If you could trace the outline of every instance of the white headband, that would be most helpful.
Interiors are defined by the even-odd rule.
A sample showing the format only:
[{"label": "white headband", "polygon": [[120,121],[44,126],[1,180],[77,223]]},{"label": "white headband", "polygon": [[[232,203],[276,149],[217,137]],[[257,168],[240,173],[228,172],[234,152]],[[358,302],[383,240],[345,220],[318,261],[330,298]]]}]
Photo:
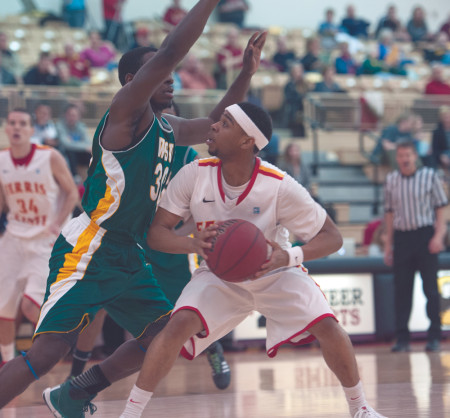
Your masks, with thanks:
[{"label": "white headband", "polygon": [[242,109],[239,105],[234,104],[224,109],[229,112],[244,131],[248,135],[254,138],[256,147],[260,150],[268,144],[268,140],[260,130]]}]

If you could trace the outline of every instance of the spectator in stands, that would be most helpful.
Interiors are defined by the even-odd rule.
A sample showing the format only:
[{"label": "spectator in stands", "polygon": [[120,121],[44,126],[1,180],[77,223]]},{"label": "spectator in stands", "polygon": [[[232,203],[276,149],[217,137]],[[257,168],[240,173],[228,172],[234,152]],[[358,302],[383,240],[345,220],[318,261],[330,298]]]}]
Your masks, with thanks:
[{"label": "spectator in stands", "polygon": [[56,124],[62,152],[66,155],[73,175],[79,175],[78,169],[80,166],[88,167],[90,161],[92,144],[88,136],[86,126],[81,121],[81,113],[79,107],[73,104],[69,104],[65,109],[63,117]]},{"label": "spectator in stands", "polygon": [[446,34],[449,40],[450,38],[450,14],[449,14],[446,21],[443,23],[439,30],[439,32],[442,32]]},{"label": "spectator in stands", "polygon": [[180,78],[183,90],[184,89],[203,90],[208,89],[214,89],[216,86],[216,84],[213,76],[207,72],[202,63],[193,53],[189,53],[183,60],[177,72]]},{"label": "spectator in stands", "polygon": [[450,65],[450,50],[448,44],[449,40],[449,36],[444,32],[439,32],[436,36],[435,41],[430,48],[424,48],[424,59],[429,62],[439,62],[445,65]]},{"label": "spectator in stands", "polygon": [[71,87],[78,87],[82,85],[82,84],[81,80],[71,75],[69,65],[65,62],[62,61],[56,66],[57,70],[57,74],[59,78],[59,84],[60,86]]},{"label": "spectator in stands", "polygon": [[0,52],[2,59],[2,66],[5,70],[14,75],[16,82],[20,82],[23,70],[23,67],[17,54],[9,48],[8,39],[6,33],[0,31]]},{"label": "spectator in stands", "polygon": [[418,6],[413,9],[412,17],[408,22],[406,28],[412,42],[417,43],[415,42],[424,41],[430,39],[430,35],[428,31],[428,27],[425,18],[425,12],[423,8]]},{"label": "spectator in stands", "polygon": [[295,142],[290,142],[286,147],[284,151],[282,160],[279,163],[278,167],[285,171],[298,182],[302,185],[308,190],[310,190],[311,184],[311,173],[307,165],[303,163],[301,155],[301,150],[299,145]]},{"label": "spectator in stands", "polygon": [[329,8],[325,10],[325,21],[319,24],[318,32],[320,36],[325,37],[334,38],[335,36],[339,31],[339,26],[335,23],[334,22],[334,17],[335,13],[333,9]]},{"label": "spectator in stands", "polygon": [[134,49],[140,47],[154,47],[156,46],[152,43],[151,36],[152,33],[149,28],[145,27],[140,27],[135,31],[134,36],[134,41],[130,47],[130,49]]},{"label": "spectator in stands", "polygon": [[89,61],[91,67],[102,67],[106,68],[108,64],[112,62],[116,55],[113,47],[109,43],[102,40],[99,33],[96,31],[92,31],[89,35],[90,46],[82,51],[80,55],[80,59]]},{"label": "spectator in stands", "polygon": [[335,63],[336,74],[351,74],[355,75],[358,73],[359,67],[356,63],[349,51],[349,44],[346,42],[342,42],[339,46],[341,54],[336,58]]},{"label": "spectator in stands", "polygon": [[310,91],[310,87],[304,77],[303,67],[301,63],[295,63],[290,66],[290,78],[284,89],[284,97],[283,110],[282,114],[284,118],[283,125],[289,128],[293,137],[305,137],[304,116],[304,106],[303,101],[306,94]]},{"label": "spectator in stands", "polygon": [[81,58],[80,54],[75,51],[74,43],[70,42],[66,42],[64,45],[64,54],[54,57],[54,64],[57,65],[61,62],[66,63],[69,67],[69,71],[71,76],[75,77],[81,80],[89,80],[89,72],[90,62],[86,59]]},{"label": "spectator in stands", "polygon": [[404,40],[409,40],[409,35],[405,39],[405,31],[400,21],[397,16],[397,10],[395,5],[389,5],[386,16],[382,17],[379,22],[376,29],[375,34],[375,38],[379,38],[380,32],[384,29],[390,29],[394,35],[395,39]]},{"label": "spectator in stands", "polygon": [[167,8],[163,16],[163,22],[168,25],[169,29],[170,28],[175,26],[186,16],[187,12],[181,5],[181,0],[172,0],[172,4]]},{"label": "spectator in stands", "polygon": [[425,94],[434,95],[450,95],[450,85],[445,82],[443,68],[441,64],[436,63],[432,65],[432,70],[430,80],[426,85],[425,90]]},{"label": "spectator in stands", "polygon": [[220,88],[226,88],[227,83],[226,80],[226,76],[229,71],[238,70],[241,66],[242,62],[243,50],[239,43],[239,31],[235,28],[230,28],[226,37],[226,43],[220,50],[216,57],[217,63],[217,67],[215,77],[217,86]]},{"label": "spectator in stands", "polygon": [[325,93],[344,93],[347,92],[338,85],[335,81],[335,71],[334,67],[330,66],[325,66],[322,71],[322,81],[315,84],[314,92]]},{"label": "spectator in stands", "polygon": [[341,29],[343,30],[351,36],[355,37],[368,38],[368,28],[370,25],[370,23],[361,18],[357,18],[355,13],[355,9],[353,5],[349,5],[346,10],[346,16],[342,20],[341,25]]},{"label": "spectator in stands", "polygon": [[297,60],[294,51],[288,49],[287,45],[286,36],[280,35],[277,39],[277,48],[272,60],[279,72],[288,72],[290,64]]},{"label": "spectator in stands", "polygon": [[303,67],[304,71],[309,72],[318,72],[321,70],[322,64],[319,58],[320,50],[320,44],[319,39],[315,37],[311,37],[306,40],[306,52],[305,56],[301,60]]},{"label": "spectator in stands", "polygon": [[70,27],[80,28],[84,27],[86,11],[85,4],[85,0],[63,0],[63,19],[68,23]]},{"label": "spectator in stands", "polygon": [[28,85],[59,85],[60,80],[57,74],[56,68],[53,63],[51,56],[49,52],[40,52],[38,63],[30,68],[24,76],[24,83]]},{"label": "spectator in stands", "polygon": [[444,211],[448,203],[441,181],[433,169],[427,167],[417,168],[417,155],[414,145],[410,142],[400,142],[396,148],[396,158],[398,169],[388,174],[385,184],[385,210],[386,238],[384,260],[388,266],[393,266],[394,278],[394,305],[396,336],[397,341],[390,351],[397,352],[410,352],[410,333],[408,327],[413,300],[413,293],[415,274],[419,270],[422,280],[422,287],[427,299],[426,310],[430,323],[427,333],[427,343],[424,349],[429,352],[436,352],[440,350],[441,329],[440,308],[440,296],[437,284],[438,254],[445,249],[444,240],[447,230]]},{"label": "spectator in stands", "polygon": [[124,36],[124,31],[122,19],[122,11],[123,5],[127,0],[103,0],[103,13],[105,25],[104,38],[108,41],[112,42],[117,49],[121,50],[122,43],[122,39]]},{"label": "spectator in stands", "polygon": [[412,135],[413,121],[413,115],[409,113],[404,113],[398,117],[396,123],[393,125],[388,126],[383,130],[371,155],[371,161],[375,163],[387,164],[394,168],[395,165],[395,155],[396,143],[404,141],[413,142],[414,140]]},{"label": "spectator in stands", "polygon": [[16,84],[16,80],[13,74],[6,69],[4,67],[2,61],[2,55],[0,55],[0,86],[3,85],[14,85]]},{"label": "spectator in stands", "polygon": [[399,75],[406,75],[405,69],[396,66],[391,68],[385,61],[379,59],[379,50],[378,46],[370,46],[368,53],[360,68],[360,73],[366,75],[372,75],[384,72]]},{"label": "spectator in stands", "polygon": [[231,23],[236,24],[238,27],[243,28],[246,14],[246,12],[250,9],[246,0],[220,0],[218,7],[218,21],[224,23]]},{"label": "spectator in stands", "polygon": [[450,174],[450,107],[446,106],[442,106],[439,110],[439,122],[432,135],[432,150],[434,161],[437,167],[441,167],[446,175],[447,179]]},{"label": "spectator in stands", "polygon": [[403,69],[404,65],[412,62],[411,60],[405,59],[403,51],[395,41],[394,34],[391,29],[385,28],[380,31],[378,41],[378,59],[385,62],[390,72],[400,75],[406,75],[406,71]]},{"label": "spectator in stands", "polygon": [[413,143],[415,144],[418,155],[423,165],[429,166],[433,166],[433,158],[431,154],[431,150],[429,142],[427,140],[427,136],[424,130],[423,123],[423,119],[421,115],[416,114],[412,114],[411,135],[413,139]]},{"label": "spectator in stands", "polygon": [[44,103],[39,103],[36,107],[34,111],[34,132],[31,138],[31,143],[42,145],[46,145],[54,147],[58,147],[59,143],[58,139],[58,135],[56,127],[52,119],[52,114],[51,107]]}]

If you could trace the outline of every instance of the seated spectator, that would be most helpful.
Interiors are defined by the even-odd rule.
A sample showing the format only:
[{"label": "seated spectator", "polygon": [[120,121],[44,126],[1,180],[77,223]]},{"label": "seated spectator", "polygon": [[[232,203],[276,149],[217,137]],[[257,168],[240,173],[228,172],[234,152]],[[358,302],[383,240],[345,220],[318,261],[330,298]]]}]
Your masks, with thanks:
[{"label": "seated spectator", "polygon": [[386,28],[381,30],[379,34],[378,45],[378,59],[384,61],[389,68],[389,72],[393,73],[398,74],[406,75],[406,71],[403,68],[405,64],[413,63],[413,62],[405,57],[403,51],[395,41],[394,35],[391,29]]},{"label": "seated spectator", "polygon": [[443,23],[439,30],[439,32],[442,32],[446,34],[449,40],[450,38],[450,14],[449,14],[446,21]]},{"label": "seated spectator", "polygon": [[415,42],[424,41],[430,39],[430,35],[428,31],[428,27],[425,18],[425,10],[421,7],[415,7],[411,18],[408,22],[406,28],[412,42],[417,43]]},{"label": "seated spectator", "polygon": [[395,164],[395,157],[396,143],[402,141],[414,141],[412,134],[413,116],[409,113],[405,113],[399,117],[394,125],[387,126],[382,132],[373,150],[370,158],[373,163],[388,165],[393,167]]},{"label": "seated spectator", "polygon": [[25,74],[23,79],[25,84],[30,85],[59,85],[60,80],[59,79],[56,68],[53,63],[49,52],[40,52],[38,63],[30,68]]},{"label": "seated spectator", "polygon": [[23,67],[18,55],[13,51],[9,48],[8,39],[6,33],[0,31],[0,53],[2,60],[2,66],[5,70],[14,75],[16,82],[21,82],[22,78]]},{"label": "seated spectator", "polygon": [[70,27],[79,28],[83,28],[84,26],[86,13],[85,2],[84,0],[63,0],[63,11],[62,16],[64,20],[68,23]]},{"label": "seated spectator", "polygon": [[174,27],[186,16],[187,12],[184,8],[181,7],[181,0],[172,0],[172,4],[168,7],[163,16],[163,22],[168,25],[169,28]]},{"label": "seated spectator", "polygon": [[53,62],[56,66],[61,62],[66,63],[69,67],[70,75],[79,79],[84,80],[89,79],[89,70],[90,64],[88,60],[81,58],[80,54],[76,52],[73,43],[67,42],[64,46],[64,54],[55,57]]},{"label": "seated spectator", "polygon": [[425,94],[434,95],[450,95],[450,85],[445,82],[443,68],[442,64],[432,64],[432,70],[430,80],[425,87]]},{"label": "seated spectator", "polygon": [[135,32],[134,37],[134,41],[130,47],[130,49],[134,49],[140,47],[155,47],[151,40],[151,30],[146,27],[139,27]]},{"label": "seated spectator", "polygon": [[321,82],[316,83],[314,90],[314,92],[327,93],[342,93],[347,92],[339,86],[334,80],[335,72],[334,67],[328,66],[322,70],[322,74],[323,78]]},{"label": "seated spectator", "polygon": [[184,89],[202,90],[209,89],[214,89],[216,85],[215,81],[212,75],[207,72],[204,67],[203,64],[194,54],[191,53],[186,56],[182,62],[180,67],[177,72],[180,78],[182,87]]},{"label": "seated spectator", "polygon": [[406,75],[406,70],[400,67],[395,66],[391,67],[384,61],[379,59],[379,47],[370,47],[367,55],[360,68],[360,74],[369,75],[374,75],[380,73],[389,73],[397,75]]},{"label": "seated spectator", "polygon": [[218,88],[226,88],[227,84],[226,76],[229,71],[237,70],[241,67],[242,63],[243,50],[239,43],[239,31],[235,28],[230,28],[226,37],[226,44],[221,48],[216,57],[217,67],[215,77]]},{"label": "seated spectator", "polygon": [[6,69],[3,65],[2,60],[2,55],[0,55],[0,85],[15,85],[16,83],[16,79],[13,74]]},{"label": "seated spectator", "polygon": [[349,46],[347,42],[342,42],[339,46],[341,52],[339,56],[335,59],[335,68],[337,74],[351,74],[356,75],[358,71],[358,66],[351,55],[349,50]]},{"label": "seated spectator", "polygon": [[397,16],[397,11],[395,5],[390,5],[387,12],[386,16],[382,17],[379,22],[375,32],[375,38],[379,38],[380,32],[384,29],[390,29],[394,35],[395,39],[401,40],[405,40],[405,41],[409,40],[409,35],[405,37],[406,32]]},{"label": "seated spectator", "polygon": [[351,36],[356,37],[368,38],[368,28],[370,25],[370,23],[360,18],[356,18],[355,9],[353,5],[349,5],[346,10],[346,16],[342,20],[341,25],[341,29],[343,30]]},{"label": "seated spectator", "polygon": [[89,61],[91,67],[107,67],[109,63],[111,63],[115,57],[116,54],[112,45],[108,42],[102,40],[99,33],[95,31],[91,31],[89,35],[90,46],[82,51],[80,55],[80,59]]},{"label": "seated spectator", "polygon": [[289,128],[293,137],[305,137],[304,118],[304,106],[303,101],[310,88],[304,77],[303,65],[299,63],[295,63],[290,66],[290,78],[284,89],[284,97],[283,110],[282,114],[284,118],[283,124]]},{"label": "seated spectator", "polygon": [[309,191],[311,186],[311,173],[309,169],[306,164],[304,164],[302,160],[300,146],[294,142],[289,143],[284,150],[283,157],[278,165],[281,169],[285,171],[298,182]]},{"label": "seated spectator", "polygon": [[320,43],[318,38],[313,37],[306,40],[306,54],[301,60],[302,65],[305,72],[318,72],[321,70],[322,64],[319,58],[320,48]]},{"label": "seated spectator", "polygon": [[86,126],[81,121],[81,113],[79,107],[73,104],[69,104],[65,109],[63,117],[58,121],[56,125],[60,142],[61,150],[67,157],[71,171],[74,176],[79,174],[78,170],[79,166],[88,167],[91,156],[92,143],[87,133]]},{"label": "seated spectator", "polygon": [[334,22],[334,14],[335,14],[333,9],[330,8],[325,10],[325,21],[321,23],[320,24],[318,30],[319,35],[323,37],[334,38],[335,35],[339,32],[339,28],[337,24],[335,23]]},{"label": "seated spectator", "polygon": [[445,65],[450,65],[450,51],[448,43],[449,39],[448,35],[444,32],[439,32],[436,36],[435,42],[433,44],[431,48],[424,48],[424,59],[430,63],[435,62],[439,62]]},{"label": "seated spectator", "polygon": [[220,0],[218,7],[218,21],[224,23],[232,23],[236,25],[241,28],[244,26],[245,16],[249,8],[248,4],[246,0]]},{"label": "seated spectator", "polygon": [[434,160],[436,166],[442,168],[448,177],[450,173],[450,107],[446,106],[442,106],[439,110],[439,121],[437,126],[432,135],[432,153]]},{"label": "seated spectator", "polygon": [[52,114],[51,107],[43,103],[41,103],[36,106],[34,113],[34,132],[31,138],[31,142],[39,145],[46,145],[54,147],[58,147],[59,143],[58,139],[58,135],[56,127],[52,119]]},{"label": "seated spectator", "polygon": [[291,65],[296,59],[295,53],[287,47],[286,38],[280,35],[277,40],[277,49],[272,59],[272,60],[279,72],[288,72],[290,63]]},{"label": "seated spectator", "polygon": [[78,87],[82,85],[82,81],[78,78],[75,77],[71,75],[69,65],[65,62],[61,61],[57,66],[57,74],[59,78],[60,82],[59,83],[60,86],[71,87]]}]

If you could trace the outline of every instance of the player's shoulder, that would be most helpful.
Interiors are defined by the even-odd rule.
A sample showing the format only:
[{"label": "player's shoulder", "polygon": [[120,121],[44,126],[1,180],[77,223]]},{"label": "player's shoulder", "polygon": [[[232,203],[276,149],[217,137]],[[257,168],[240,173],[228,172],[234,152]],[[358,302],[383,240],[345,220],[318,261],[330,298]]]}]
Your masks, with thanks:
[{"label": "player's shoulder", "polygon": [[213,157],[211,158],[206,158],[195,160],[198,162],[198,166],[201,167],[216,167],[220,165],[220,159],[218,158]]},{"label": "player's shoulder", "polygon": [[284,171],[272,164],[266,161],[262,160],[260,160],[260,164],[258,170],[259,174],[279,180],[283,180],[285,178],[286,174]]},{"label": "player's shoulder", "polygon": [[50,151],[55,150],[55,148],[50,146],[38,144],[36,144],[36,151],[45,152],[52,152]]}]

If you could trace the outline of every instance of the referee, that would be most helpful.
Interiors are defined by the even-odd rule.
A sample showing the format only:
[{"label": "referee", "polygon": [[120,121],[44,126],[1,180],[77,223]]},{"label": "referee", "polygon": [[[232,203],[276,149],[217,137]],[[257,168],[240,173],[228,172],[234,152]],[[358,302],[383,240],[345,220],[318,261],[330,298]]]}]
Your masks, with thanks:
[{"label": "referee", "polygon": [[430,321],[427,337],[426,351],[439,351],[441,334],[440,299],[437,285],[438,255],[444,248],[444,238],[446,234],[446,223],[444,219],[444,207],[449,203],[436,172],[428,167],[417,168],[416,163],[418,159],[416,148],[412,142],[399,142],[396,147],[396,158],[398,169],[388,174],[385,185],[385,219],[387,236],[384,257],[386,265],[393,265],[395,302],[396,332],[397,342],[392,348],[393,352],[410,351],[409,341],[410,337],[408,326],[412,305],[413,289],[415,272],[419,270],[423,283],[423,288],[427,301],[426,311]]}]

